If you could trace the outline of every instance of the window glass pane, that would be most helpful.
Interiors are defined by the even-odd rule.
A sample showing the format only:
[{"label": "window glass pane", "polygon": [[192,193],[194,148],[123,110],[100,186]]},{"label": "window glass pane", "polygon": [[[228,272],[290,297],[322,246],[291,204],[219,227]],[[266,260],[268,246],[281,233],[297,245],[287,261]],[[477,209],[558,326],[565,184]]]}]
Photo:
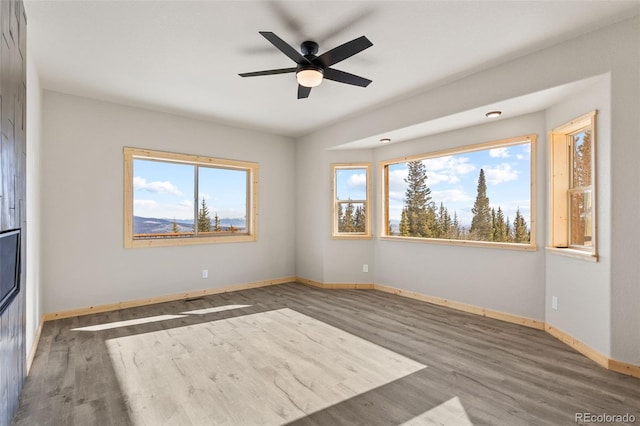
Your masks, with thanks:
[{"label": "window glass pane", "polygon": [[338,232],[345,233],[366,233],[366,208],[364,203],[350,202],[337,202],[338,226]]},{"label": "window glass pane", "polygon": [[194,208],[193,204],[194,184],[194,166],[190,165],[160,161],[133,159],[133,230],[134,238],[161,238],[193,235]]},{"label": "window glass pane", "polygon": [[590,191],[572,191],[570,194],[570,214],[571,220],[570,245],[592,247],[592,208],[591,195]]},{"label": "window glass pane", "polygon": [[531,142],[525,142],[520,144],[502,145],[474,151],[463,152],[405,162],[391,163],[385,168],[388,182],[387,194],[388,202],[387,218],[388,224],[387,235],[411,237],[516,243],[530,243],[531,203]]},{"label": "window glass pane", "polygon": [[336,194],[337,200],[366,200],[367,188],[367,170],[364,168],[350,168],[346,169],[336,169]]},{"label": "window glass pane", "polygon": [[584,130],[572,136],[572,156],[573,160],[572,183],[572,187],[575,188],[590,186],[591,184],[591,130]]},{"label": "window glass pane", "polygon": [[247,233],[247,193],[248,171],[242,170],[206,167],[200,166],[198,170],[198,184],[199,188],[198,201],[198,235],[210,235],[214,233]]}]

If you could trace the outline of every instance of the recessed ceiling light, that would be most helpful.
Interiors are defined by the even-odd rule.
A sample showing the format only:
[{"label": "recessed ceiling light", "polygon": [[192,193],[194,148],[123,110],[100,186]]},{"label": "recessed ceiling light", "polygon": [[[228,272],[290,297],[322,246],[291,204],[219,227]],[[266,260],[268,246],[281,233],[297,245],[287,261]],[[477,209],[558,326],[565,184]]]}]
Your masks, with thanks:
[{"label": "recessed ceiling light", "polygon": [[485,114],[487,118],[494,118],[498,117],[503,113],[500,111],[490,111]]},{"label": "recessed ceiling light", "polygon": [[389,138],[384,138],[380,139],[380,142],[384,144],[390,143],[391,141],[391,139]]}]

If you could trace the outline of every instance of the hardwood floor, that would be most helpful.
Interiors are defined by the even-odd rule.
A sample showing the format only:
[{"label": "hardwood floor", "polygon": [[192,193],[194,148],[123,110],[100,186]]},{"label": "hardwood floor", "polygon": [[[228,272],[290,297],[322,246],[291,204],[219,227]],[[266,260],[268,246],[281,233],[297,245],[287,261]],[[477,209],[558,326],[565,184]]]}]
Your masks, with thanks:
[{"label": "hardwood floor", "polygon": [[633,415],[640,424],[640,380],[605,370],[542,331],[527,328],[376,291],[344,290],[323,290],[297,284],[286,284],[47,322],[31,370],[24,387],[14,425],[133,425],[186,424],[265,425],[269,424],[312,425],[573,425],[576,413]]}]

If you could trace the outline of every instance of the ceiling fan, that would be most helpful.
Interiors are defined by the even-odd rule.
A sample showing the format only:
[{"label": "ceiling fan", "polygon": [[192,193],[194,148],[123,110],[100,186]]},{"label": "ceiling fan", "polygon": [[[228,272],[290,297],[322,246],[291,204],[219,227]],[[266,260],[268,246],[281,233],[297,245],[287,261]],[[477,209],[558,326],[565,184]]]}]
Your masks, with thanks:
[{"label": "ceiling fan", "polygon": [[317,56],[318,50],[318,43],[309,40],[302,42],[299,52],[272,32],[261,32],[260,33],[279,50],[295,62],[298,66],[294,67],[244,73],[238,74],[242,77],[249,77],[290,73],[295,73],[298,84],[298,99],[308,98],[312,87],[318,86],[324,78],[338,82],[362,87],[366,87],[373,81],[359,76],[335,69],[330,67],[374,45],[364,36],[357,38]]}]

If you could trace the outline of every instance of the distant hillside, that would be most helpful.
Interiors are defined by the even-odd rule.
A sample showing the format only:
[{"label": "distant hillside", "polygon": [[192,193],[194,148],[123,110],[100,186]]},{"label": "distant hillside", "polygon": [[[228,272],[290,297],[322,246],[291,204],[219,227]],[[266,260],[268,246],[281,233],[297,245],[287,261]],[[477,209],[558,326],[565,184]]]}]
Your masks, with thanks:
[{"label": "distant hillside", "polygon": [[[173,232],[174,219],[149,218],[134,216],[133,230],[134,234],[144,234],[167,233]],[[221,226],[224,230],[232,225],[240,231],[246,228],[246,224],[244,219],[221,218],[220,220]],[[193,229],[193,221],[185,220],[175,220],[180,232],[191,232]]]}]

